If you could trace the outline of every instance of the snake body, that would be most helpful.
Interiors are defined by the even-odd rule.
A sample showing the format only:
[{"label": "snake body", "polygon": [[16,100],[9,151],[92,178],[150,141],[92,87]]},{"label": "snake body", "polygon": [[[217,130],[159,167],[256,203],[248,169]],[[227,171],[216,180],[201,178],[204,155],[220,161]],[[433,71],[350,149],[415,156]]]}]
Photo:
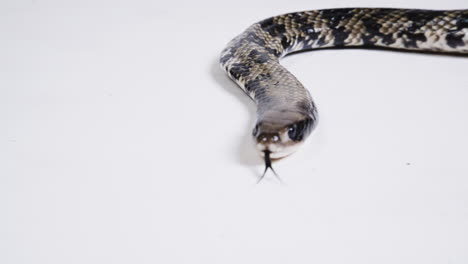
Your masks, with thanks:
[{"label": "snake body", "polygon": [[468,10],[452,10],[446,11],[410,9],[366,8],[344,8],[306,11],[285,14],[266,19],[252,25],[241,34],[233,39],[221,53],[220,64],[227,74],[233,80],[257,103],[257,120],[252,133],[260,154],[265,157],[266,169],[271,168],[270,158],[280,158],[290,154],[306,139],[317,123],[317,109],[309,93],[299,81],[279,63],[279,59],[288,54],[299,51],[330,47],[339,48],[351,47],[380,48],[448,53],[468,54]]}]

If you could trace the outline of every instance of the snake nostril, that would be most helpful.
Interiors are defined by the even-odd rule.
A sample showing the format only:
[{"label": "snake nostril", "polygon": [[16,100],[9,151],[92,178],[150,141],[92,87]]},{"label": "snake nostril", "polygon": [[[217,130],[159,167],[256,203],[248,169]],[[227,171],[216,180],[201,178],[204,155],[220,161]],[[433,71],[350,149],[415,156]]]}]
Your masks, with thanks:
[{"label": "snake nostril", "polygon": [[268,138],[266,134],[262,134],[258,135],[256,139],[257,139],[257,142],[262,143],[264,143],[268,141]]}]

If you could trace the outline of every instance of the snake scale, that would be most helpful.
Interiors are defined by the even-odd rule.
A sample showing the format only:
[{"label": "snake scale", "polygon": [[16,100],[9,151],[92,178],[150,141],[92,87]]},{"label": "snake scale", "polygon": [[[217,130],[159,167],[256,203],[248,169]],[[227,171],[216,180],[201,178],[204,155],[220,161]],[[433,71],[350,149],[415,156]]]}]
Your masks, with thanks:
[{"label": "snake scale", "polygon": [[278,159],[293,153],[308,136],[317,124],[317,109],[309,93],[299,81],[278,62],[280,58],[293,52],[322,48],[343,48],[350,47],[373,48],[382,48],[445,53],[468,54],[468,10],[432,10],[376,8],[342,8],[296,12],[272,17],[254,24],[232,40],[221,53],[220,64],[227,74],[233,80],[257,103],[257,119],[253,132],[253,137],[260,155],[265,159],[265,170],[260,180],[269,168],[274,172],[271,166],[271,159]]}]

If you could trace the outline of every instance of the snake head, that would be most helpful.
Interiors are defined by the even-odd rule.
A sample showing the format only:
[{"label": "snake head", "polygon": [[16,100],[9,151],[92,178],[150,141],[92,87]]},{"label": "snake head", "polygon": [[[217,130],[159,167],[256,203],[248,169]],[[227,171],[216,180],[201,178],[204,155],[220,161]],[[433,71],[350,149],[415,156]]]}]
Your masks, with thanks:
[{"label": "snake head", "polygon": [[253,135],[258,151],[263,158],[267,151],[272,159],[277,159],[282,158],[291,154],[300,146],[311,132],[314,127],[314,118],[300,114],[282,113],[279,117],[277,112],[274,118],[270,118],[266,117],[257,123],[253,131]]}]

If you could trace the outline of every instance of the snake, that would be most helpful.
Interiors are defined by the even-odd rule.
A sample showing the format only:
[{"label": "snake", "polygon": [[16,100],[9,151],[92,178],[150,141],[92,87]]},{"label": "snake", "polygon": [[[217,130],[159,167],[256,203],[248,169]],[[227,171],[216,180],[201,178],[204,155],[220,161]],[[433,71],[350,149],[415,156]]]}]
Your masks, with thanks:
[{"label": "snake", "polygon": [[287,13],[262,20],[252,25],[228,43],[221,53],[219,61],[221,67],[227,74],[256,104],[256,120],[252,134],[257,151],[264,160],[265,168],[261,180],[269,168],[277,176],[272,166],[272,160],[283,158],[295,152],[317,126],[318,116],[317,108],[308,90],[301,84],[299,80],[280,64],[280,59],[289,54],[310,50],[332,48],[390,49],[432,53],[456,54],[464,56],[468,54],[468,10],[441,10],[378,8],[335,8]]}]

